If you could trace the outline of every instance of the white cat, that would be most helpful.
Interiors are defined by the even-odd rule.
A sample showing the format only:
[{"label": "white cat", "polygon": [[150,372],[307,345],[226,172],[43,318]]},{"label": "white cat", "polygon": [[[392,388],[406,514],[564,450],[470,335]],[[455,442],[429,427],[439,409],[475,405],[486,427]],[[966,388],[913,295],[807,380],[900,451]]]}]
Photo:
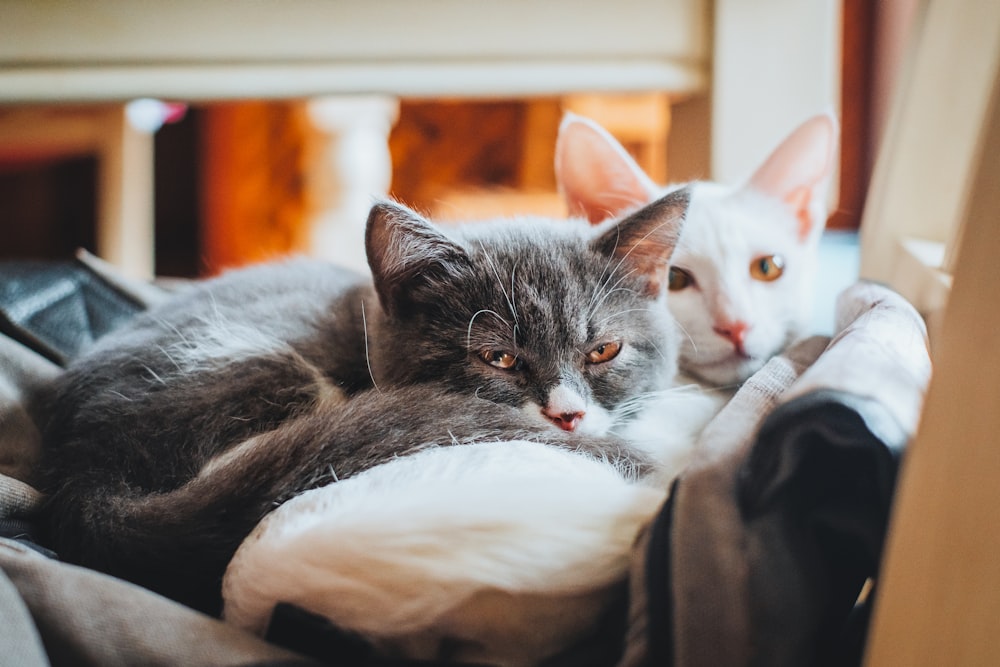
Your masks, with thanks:
[{"label": "white cat", "polygon": [[[826,203],[837,147],[838,123],[831,114],[813,116],[792,132],[767,158],[745,184],[733,187],[711,182],[694,182],[686,222],[679,244],[671,260],[669,306],[683,332],[680,362],[681,370],[715,386],[733,386],[746,380],[777,352],[803,334],[808,323],[819,242],[826,218]],[[568,113],[561,124],[556,150],[556,177],[571,214],[584,216],[595,223],[648,202],[681,185],[657,186],[613,137],[596,122]]]}]

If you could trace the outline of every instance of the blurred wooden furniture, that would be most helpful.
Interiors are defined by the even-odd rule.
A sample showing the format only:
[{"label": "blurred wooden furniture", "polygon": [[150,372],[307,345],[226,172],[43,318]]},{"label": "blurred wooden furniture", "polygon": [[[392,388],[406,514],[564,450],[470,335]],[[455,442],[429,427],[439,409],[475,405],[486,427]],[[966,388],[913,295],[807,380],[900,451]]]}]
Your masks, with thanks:
[{"label": "blurred wooden furniture", "polygon": [[[390,95],[408,98],[509,98],[591,93],[669,92],[672,100],[690,100],[672,116],[674,127],[683,126],[676,148],[684,154],[683,163],[699,165],[694,176],[738,180],[797,122],[835,99],[839,0],[769,0],[763,7],[740,0],[566,0],[483,3],[460,0],[406,0],[323,2],[312,0],[267,0],[247,4],[238,0],[179,0],[167,3],[136,3],[129,0],[52,1],[8,0],[0,10],[0,104],[120,102],[144,96],[193,102],[261,98],[309,98],[338,95]],[[150,249],[136,245],[136,255],[145,256]]]},{"label": "blurred wooden furniture", "polygon": [[144,96],[195,100],[304,97],[329,94],[391,93],[402,96],[525,96],[582,90],[668,90],[692,93],[706,89],[710,26],[707,0],[622,0],[614,4],[596,0],[511,1],[500,3],[464,2],[460,0],[402,0],[326,2],[295,0],[246,3],[235,0],[179,0],[163,3],[137,3],[126,0],[95,0],[91,2],[14,0],[3,3],[0,34],[0,101],[125,99]]},{"label": "blurred wooden furniture", "polygon": [[964,223],[963,219],[988,117],[1000,43],[1000,6],[996,3],[934,2],[922,2],[918,21],[890,115],[882,151],[877,160],[862,225],[862,275],[892,285],[933,320],[947,300]]},{"label": "blurred wooden furniture", "polygon": [[1000,249],[1000,14],[1000,4],[963,0],[925,0],[873,182],[862,228],[862,274],[897,287],[931,318],[935,368],[919,431],[906,456],[896,496],[867,654],[869,666],[1000,665],[1000,520],[996,514],[1000,501],[1000,285],[996,270]]},{"label": "blurred wooden furniture", "polygon": [[436,194],[431,211],[433,216],[442,220],[467,220],[519,214],[531,214],[549,217],[565,217],[566,207],[557,189],[553,170],[555,145],[559,125],[566,110],[594,119],[617,138],[656,182],[667,182],[667,144],[670,127],[671,95],[663,92],[640,93],[598,94],[575,93],[553,98],[537,98],[524,102],[524,117],[520,125],[519,148],[514,180],[505,187],[496,188],[457,186],[453,183]]},{"label": "blurred wooden furniture", "polygon": [[129,275],[144,277],[153,275],[153,146],[151,133],[138,127],[129,119],[126,105],[121,103],[104,103],[99,105],[0,107],[0,160],[10,161],[47,159],[52,160],[80,155],[94,155],[98,160],[98,174],[96,251]]}]

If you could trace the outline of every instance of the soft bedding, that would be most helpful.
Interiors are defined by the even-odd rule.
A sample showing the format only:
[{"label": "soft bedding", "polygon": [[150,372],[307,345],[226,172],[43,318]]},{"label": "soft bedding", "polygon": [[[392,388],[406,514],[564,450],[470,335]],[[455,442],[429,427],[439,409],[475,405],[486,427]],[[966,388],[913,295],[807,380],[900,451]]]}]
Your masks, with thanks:
[{"label": "soft bedding", "polygon": [[[908,303],[886,288],[861,282],[845,291],[838,303],[835,337],[807,339],[774,359],[744,385],[700,437],[691,465],[670,487],[644,484],[630,473],[580,455],[520,442],[435,449],[384,464],[362,475],[309,492],[276,509],[244,543],[226,574],[226,622],[209,619],[129,584],[61,563],[40,544],[31,519],[41,497],[31,486],[31,468],[39,444],[30,409],[33,389],[59,369],[24,336],[0,335],[0,590],[6,622],[4,646],[17,647],[20,664],[332,664],[390,664],[399,659],[566,665],[800,665],[826,655],[827,664],[859,664],[867,609],[877,591],[877,571],[899,459],[916,427],[931,368],[924,323]],[[26,330],[56,321],[59,327],[89,327],[86,307],[73,316],[22,318],[13,325]],[[114,286],[117,276],[75,266],[89,275]]]}]

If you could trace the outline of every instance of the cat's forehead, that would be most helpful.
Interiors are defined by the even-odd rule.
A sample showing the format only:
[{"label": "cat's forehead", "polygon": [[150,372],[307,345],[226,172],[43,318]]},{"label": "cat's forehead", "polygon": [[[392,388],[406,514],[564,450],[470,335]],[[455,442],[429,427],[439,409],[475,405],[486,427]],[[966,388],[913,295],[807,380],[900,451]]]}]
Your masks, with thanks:
[{"label": "cat's forehead", "polygon": [[[629,283],[628,272],[615,261],[594,251],[590,242],[598,233],[587,221],[520,218],[470,225],[456,231],[456,240],[460,240],[472,260],[473,271],[464,278],[470,308],[503,311],[505,320],[512,311],[524,316],[524,325],[534,331],[543,323],[575,338],[585,338],[594,321],[608,318],[607,310],[627,308],[621,304],[644,299]],[[487,319],[482,324],[499,323],[499,318]]]},{"label": "cat's forehead", "polygon": [[586,283],[602,265],[601,258],[592,248],[591,243],[596,235],[595,229],[582,220],[521,217],[465,224],[455,228],[453,237],[462,245],[476,268],[477,273],[495,276],[500,271],[509,276],[516,271],[519,280],[547,283],[553,289],[563,282],[567,286],[577,283]]},{"label": "cat's forehead", "polygon": [[507,249],[511,251],[544,245],[548,243],[571,244],[584,244],[595,235],[586,221],[574,218],[558,219],[536,216],[518,216],[514,217],[490,219],[457,224],[448,229],[448,235],[466,246],[470,253],[485,248]]},{"label": "cat's forehead", "polygon": [[704,257],[718,261],[731,257],[741,259],[762,254],[795,252],[798,245],[798,221],[783,202],[760,194],[749,188],[734,188],[712,183],[699,183],[694,188],[690,207],[675,259],[680,260],[688,256]]}]

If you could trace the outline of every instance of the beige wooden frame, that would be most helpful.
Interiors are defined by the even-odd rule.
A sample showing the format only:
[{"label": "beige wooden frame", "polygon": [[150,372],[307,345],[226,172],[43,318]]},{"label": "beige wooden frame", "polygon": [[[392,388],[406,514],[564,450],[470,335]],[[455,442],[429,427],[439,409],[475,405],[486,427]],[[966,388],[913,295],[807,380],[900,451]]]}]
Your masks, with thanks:
[{"label": "beige wooden frame", "polygon": [[1000,256],[1000,3],[971,0],[931,0],[926,4],[922,30],[910,57],[908,79],[900,95],[871,196],[873,208],[866,212],[862,262],[867,274],[885,278],[920,298],[919,282],[910,282],[913,275],[882,264],[903,247],[906,234],[937,235],[947,247],[951,262],[930,268],[953,277],[947,304],[939,307],[940,325],[933,348],[934,373],[918,433],[906,455],[895,503],[866,660],[869,666],[1000,665],[1000,379],[1000,281],[996,270]]},{"label": "beige wooden frame", "polygon": [[925,0],[921,5],[900,80],[863,216],[861,270],[862,276],[890,284],[910,300],[924,315],[934,319],[947,300],[964,214],[982,142],[984,120],[988,114],[993,82],[1000,64],[1000,3],[981,0]]}]

